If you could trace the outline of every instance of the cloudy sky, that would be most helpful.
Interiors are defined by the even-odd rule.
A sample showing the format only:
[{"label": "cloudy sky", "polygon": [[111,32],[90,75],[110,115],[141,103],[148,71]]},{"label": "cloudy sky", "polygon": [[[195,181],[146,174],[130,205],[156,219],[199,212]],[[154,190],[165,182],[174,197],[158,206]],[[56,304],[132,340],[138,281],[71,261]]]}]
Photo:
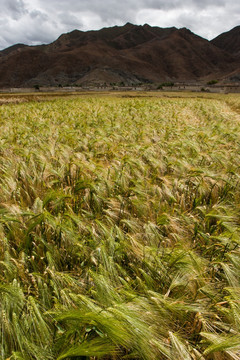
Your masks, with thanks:
[{"label": "cloudy sky", "polygon": [[105,27],[116,25],[122,25],[128,22],[141,25],[148,23],[148,24],[162,27],[187,27],[195,33],[203,37],[210,39],[225,31],[229,30],[235,26],[240,25],[240,2],[236,0],[121,0],[0,0],[0,49],[2,49],[19,42],[31,45],[35,44],[48,43],[55,40],[61,34],[76,29],[83,30],[98,29]]}]

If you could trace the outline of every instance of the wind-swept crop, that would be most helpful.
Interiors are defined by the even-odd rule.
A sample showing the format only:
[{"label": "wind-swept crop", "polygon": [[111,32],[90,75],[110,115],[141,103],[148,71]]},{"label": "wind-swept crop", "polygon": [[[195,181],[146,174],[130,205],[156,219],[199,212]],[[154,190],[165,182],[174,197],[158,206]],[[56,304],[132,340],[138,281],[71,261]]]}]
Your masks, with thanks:
[{"label": "wind-swept crop", "polygon": [[89,96],[70,99],[1,106],[0,115],[0,360],[92,359],[199,360],[240,360],[240,302],[240,193],[239,189],[240,139],[239,97],[170,98],[144,97],[130,98]]}]

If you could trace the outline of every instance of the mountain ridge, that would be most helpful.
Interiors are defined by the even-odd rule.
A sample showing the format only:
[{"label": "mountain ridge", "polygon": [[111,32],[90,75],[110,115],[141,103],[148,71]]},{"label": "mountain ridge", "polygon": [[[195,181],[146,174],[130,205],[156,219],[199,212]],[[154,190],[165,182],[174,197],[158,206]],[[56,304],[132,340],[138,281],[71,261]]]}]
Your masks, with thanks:
[{"label": "mountain ridge", "polygon": [[165,81],[195,81],[209,79],[227,79],[229,74],[235,74],[234,81],[238,78],[240,63],[239,55],[240,49],[240,40],[237,44],[238,48],[234,47],[234,40],[229,41],[232,45],[228,46],[228,39],[240,39],[240,26],[220,35],[213,40],[209,41],[195,34],[186,28],[177,29],[176,27],[167,28],[153,27],[147,24],[141,25],[135,25],[127,23],[123,26],[117,26],[88,31],[75,30],[61,35],[52,43],[34,46],[30,46],[22,44],[17,44],[0,51],[0,87],[19,87],[39,85],[44,86],[70,85],[74,84],[81,85],[125,82],[126,85],[144,83],[157,83]]},{"label": "mountain ridge", "polygon": [[218,47],[230,53],[235,55],[240,56],[240,26],[235,27],[229,31],[223,33],[211,40],[211,44],[212,43]]}]

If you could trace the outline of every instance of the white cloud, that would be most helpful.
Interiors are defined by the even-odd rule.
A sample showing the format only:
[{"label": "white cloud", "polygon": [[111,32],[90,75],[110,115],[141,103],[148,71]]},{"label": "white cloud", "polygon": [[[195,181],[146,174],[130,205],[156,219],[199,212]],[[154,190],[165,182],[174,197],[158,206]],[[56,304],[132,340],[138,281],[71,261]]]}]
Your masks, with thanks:
[{"label": "white cloud", "polygon": [[[179,19],[178,18],[182,12],[182,10],[176,9],[169,10],[166,12],[165,10],[149,9],[141,9],[136,15],[136,22],[139,23],[148,23],[149,25],[163,27],[174,27],[172,26],[179,27],[183,27],[182,26],[177,19]],[[187,12],[187,9],[183,11]]]},{"label": "white cloud", "polygon": [[186,27],[198,35],[210,40],[225,31],[227,31],[236,26],[239,25],[239,21],[240,5],[232,15],[231,9],[225,7],[212,4],[204,8],[197,9],[196,6],[181,8],[173,8],[168,10],[146,9],[142,9],[137,13],[136,18],[137,23],[147,23],[153,26],[166,27],[170,27],[174,26],[178,28]]},{"label": "white cloud", "polygon": [[149,23],[147,24],[163,27],[186,27],[199,35],[210,39],[225,31],[229,30],[235,26],[239,25],[240,11],[240,3],[233,0],[215,0],[211,1],[207,0],[167,0],[105,0],[104,2],[99,0],[0,0],[1,11],[0,18],[0,49],[19,42],[30,44],[48,43],[55,40],[61,34],[75,29],[84,30],[98,29],[105,26],[122,25],[127,22],[138,24]]}]

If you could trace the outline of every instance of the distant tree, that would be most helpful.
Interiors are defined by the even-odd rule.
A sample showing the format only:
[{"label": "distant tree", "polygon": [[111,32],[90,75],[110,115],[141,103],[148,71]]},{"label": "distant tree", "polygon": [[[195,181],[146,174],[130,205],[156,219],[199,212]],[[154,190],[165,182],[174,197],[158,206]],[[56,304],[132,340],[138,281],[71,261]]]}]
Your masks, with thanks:
[{"label": "distant tree", "polygon": [[172,82],[164,82],[160,84],[162,87],[170,87],[174,86],[174,83]]},{"label": "distant tree", "polygon": [[157,89],[162,89],[164,87],[173,87],[174,86],[174,82],[164,82],[160,84],[157,86]]},{"label": "distant tree", "polygon": [[218,80],[212,80],[208,82],[207,81],[207,85],[214,85],[218,83]]}]

